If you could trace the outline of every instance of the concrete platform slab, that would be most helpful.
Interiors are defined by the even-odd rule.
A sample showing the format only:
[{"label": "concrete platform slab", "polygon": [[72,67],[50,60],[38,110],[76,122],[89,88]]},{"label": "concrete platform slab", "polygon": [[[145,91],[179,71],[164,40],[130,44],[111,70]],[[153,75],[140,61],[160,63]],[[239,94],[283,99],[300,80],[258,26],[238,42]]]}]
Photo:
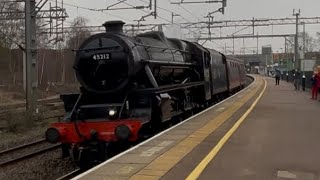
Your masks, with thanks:
[{"label": "concrete platform slab", "polygon": [[135,164],[129,163],[131,164],[123,163],[115,163],[113,162],[109,164],[100,168],[92,173],[92,175],[98,176],[102,176],[119,177],[129,177],[133,175],[139,171],[145,165],[141,164]]}]

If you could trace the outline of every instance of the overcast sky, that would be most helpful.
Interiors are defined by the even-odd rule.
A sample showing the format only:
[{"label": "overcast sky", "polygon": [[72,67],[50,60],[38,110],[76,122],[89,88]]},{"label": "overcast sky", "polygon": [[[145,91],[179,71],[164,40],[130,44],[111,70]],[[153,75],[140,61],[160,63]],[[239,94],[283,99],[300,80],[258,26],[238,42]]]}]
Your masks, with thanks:
[{"label": "overcast sky", "polygon": [[[293,9],[301,9],[301,17],[311,17],[320,16],[320,0],[227,0],[227,6],[225,10],[225,16],[220,13],[214,15],[216,20],[228,20],[232,19],[236,20],[258,18],[277,18],[292,17]],[[66,5],[65,6],[70,17],[66,22],[71,22],[74,17],[81,16],[86,17],[89,21],[89,25],[100,25],[106,21],[111,20],[118,20],[120,19],[127,23],[132,23],[151,11],[146,9],[147,13],[140,10],[113,10],[105,11],[104,13],[81,9],[81,7],[96,9],[105,8],[119,0],[64,0],[65,3],[80,7],[78,8]],[[175,22],[193,22],[206,19],[204,17],[210,12],[217,10],[221,5],[220,3],[192,4],[185,4],[180,6],[171,4],[169,2],[176,2],[181,0],[158,0],[158,14],[160,17],[155,20],[153,17],[148,17],[144,23],[168,23],[171,19],[171,11],[181,15],[183,17],[175,17]],[[281,34],[294,33],[294,26],[290,25],[291,26],[268,27],[258,28],[257,31],[260,34]],[[259,39],[259,46],[270,44],[272,44],[274,53],[284,46],[284,38],[274,38],[272,39]],[[232,47],[232,40],[223,40],[219,41],[207,42],[205,45],[223,52],[223,46]],[[239,53],[240,48],[244,46],[248,48],[256,46],[257,40],[250,39],[243,42],[243,40],[236,40],[235,43],[237,53]],[[305,30],[314,36],[316,32],[320,32],[320,25],[307,25]],[[127,3],[138,6],[145,5],[146,7],[148,0],[126,0]],[[222,36],[228,35],[235,28],[227,30],[221,30]],[[239,34],[247,34],[252,32],[252,28],[241,32]],[[129,7],[127,4],[120,4],[114,7]],[[220,30],[215,30],[214,33],[218,36],[220,36]],[[203,1],[201,0],[183,0],[186,1]],[[168,30],[164,32],[168,33]]]}]

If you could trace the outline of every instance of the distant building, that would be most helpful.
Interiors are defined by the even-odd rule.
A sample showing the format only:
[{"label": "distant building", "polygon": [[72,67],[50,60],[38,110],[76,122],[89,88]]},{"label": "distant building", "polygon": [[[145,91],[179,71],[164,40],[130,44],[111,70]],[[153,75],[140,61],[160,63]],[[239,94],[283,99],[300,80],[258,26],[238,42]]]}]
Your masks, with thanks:
[{"label": "distant building", "polygon": [[268,46],[262,46],[262,56],[261,63],[260,65],[264,66],[268,65],[273,64],[273,53],[271,45],[266,45]]},{"label": "distant building", "polygon": [[[245,61],[246,67],[248,72],[252,71],[251,72],[259,67],[259,73],[263,72],[267,73],[274,70],[274,68],[280,69],[282,72],[291,71],[294,67],[293,65],[294,53],[273,53],[273,51],[271,45],[267,45],[262,47],[262,54],[250,54],[232,55],[237,58],[242,59]],[[305,54],[305,59],[307,60],[304,65],[300,66],[307,68],[304,70],[308,71],[310,68],[311,64],[314,64],[314,66],[320,65],[320,52],[309,52]]]}]

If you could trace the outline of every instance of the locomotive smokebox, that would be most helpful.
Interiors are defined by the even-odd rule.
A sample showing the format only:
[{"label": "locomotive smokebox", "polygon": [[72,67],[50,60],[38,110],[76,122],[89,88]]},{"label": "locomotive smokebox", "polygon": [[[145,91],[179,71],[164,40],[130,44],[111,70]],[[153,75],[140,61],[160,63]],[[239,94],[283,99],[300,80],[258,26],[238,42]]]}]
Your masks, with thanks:
[{"label": "locomotive smokebox", "polygon": [[88,91],[96,93],[104,93],[119,92],[126,87],[132,75],[134,63],[128,49],[130,49],[126,40],[128,38],[123,33],[123,26],[125,23],[121,21],[109,21],[103,24],[106,29],[106,33],[99,33],[92,36],[84,41],[77,52],[74,67],[77,78],[81,85]]},{"label": "locomotive smokebox", "polygon": [[109,33],[124,34],[123,29],[123,25],[126,24],[122,21],[108,21],[106,22],[102,25],[106,28],[106,32]]}]

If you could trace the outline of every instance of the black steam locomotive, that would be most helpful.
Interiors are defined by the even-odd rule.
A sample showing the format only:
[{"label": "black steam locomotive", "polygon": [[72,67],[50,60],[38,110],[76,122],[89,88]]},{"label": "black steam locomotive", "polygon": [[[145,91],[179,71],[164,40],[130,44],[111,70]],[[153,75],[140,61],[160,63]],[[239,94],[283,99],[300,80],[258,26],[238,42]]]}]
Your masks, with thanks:
[{"label": "black steam locomotive", "polygon": [[122,30],[124,23],[120,21],[112,21],[104,23],[107,32],[94,35],[87,39],[77,51],[74,67],[77,78],[82,85],[80,94],[61,95],[67,113],[65,122],[54,123],[46,132],[47,141],[54,143],[61,142],[65,153],[69,154],[81,165],[94,161],[100,161],[105,159],[109,150],[114,144],[135,142],[147,134],[149,130],[157,129],[164,122],[169,121],[182,114],[201,108],[207,107],[216,101],[244,87],[245,83],[245,67],[243,61],[236,59],[230,58],[214,50],[206,48],[196,43],[172,38],[166,38],[162,32],[151,32],[140,34],[134,37],[127,37]]}]

